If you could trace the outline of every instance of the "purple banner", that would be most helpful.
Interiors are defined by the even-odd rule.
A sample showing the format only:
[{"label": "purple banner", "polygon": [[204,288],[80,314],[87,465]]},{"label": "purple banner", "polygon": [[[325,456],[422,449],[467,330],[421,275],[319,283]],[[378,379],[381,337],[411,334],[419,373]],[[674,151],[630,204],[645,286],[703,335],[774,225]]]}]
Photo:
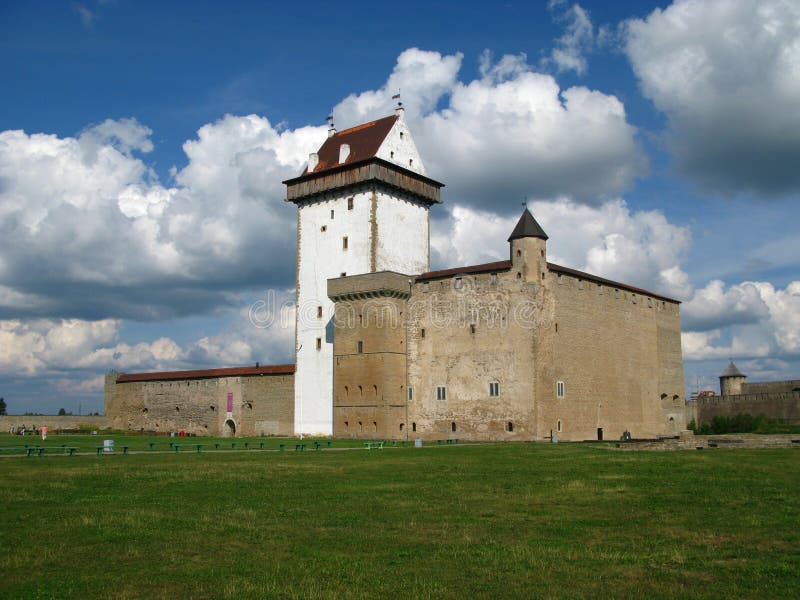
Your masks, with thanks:
[{"label": "purple banner", "polygon": [[227,412],[232,412],[233,408],[233,394],[232,392],[228,392],[227,397]]}]

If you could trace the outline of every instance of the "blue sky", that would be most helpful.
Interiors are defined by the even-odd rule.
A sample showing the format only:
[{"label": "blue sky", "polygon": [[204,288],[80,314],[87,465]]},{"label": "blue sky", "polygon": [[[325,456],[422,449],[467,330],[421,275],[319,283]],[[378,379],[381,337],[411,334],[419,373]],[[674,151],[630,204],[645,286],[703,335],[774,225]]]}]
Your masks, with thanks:
[{"label": "blue sky", "polygon": [[[682,299],[687,385],[712,388],[730,356],[753,379],[800,377],[800,243],[796,223],[800,176],[800,7],[776,1],[448,3],[204,3],[106,2],[5,2],[0,9],[0,63],[5,81],[0,106],[0,390],[11,412],[102,409],[102,375],[110,370],[138,371],[292,361],[294,209],[283,202],[281,180],[298,173],[325,135],[325,117],[333,111],[339,129],[392,112],[392,96],[400,87],[412,130],[430,174],[445,183],[444,204],[433,211],[432,266],[447,267],[502,258],[523,198],[550,235],[548,251],[554,261]],[[275,321],[255,328],[247,314],[259,298],[274,303]]]}]

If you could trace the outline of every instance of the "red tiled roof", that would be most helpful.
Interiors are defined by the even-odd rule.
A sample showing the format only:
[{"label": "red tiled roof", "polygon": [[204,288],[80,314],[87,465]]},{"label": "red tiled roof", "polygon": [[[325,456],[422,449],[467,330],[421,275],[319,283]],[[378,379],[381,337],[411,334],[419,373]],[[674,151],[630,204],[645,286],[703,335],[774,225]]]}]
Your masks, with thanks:
[{"label": "red tiled roof", "polygon": [[[378,120],[363,124],[338,132],[324,142],[318,152],[319,162],[312,172],[319,173],[339,165],[339,154],[341,144],[349,144],[350,152],[343,165],[367,160],[375,156],[386,137],[398,118],[395,114]],[[308,174],[307,168],[302,175]]]},{"label": "red tiled roof", "polygon": [[117,379],[117,383],[168,380],[196,379],[224,377],[290,374],[295,373],[295,364],[287,364],[283,365],[276,365],[245,367],[221,368],[217,369],[159,372],[128,374],[123,374]]},{"label": "red tiled roof", "polygon": [[[548,262],[547,266],[550,271],[604,284],[629,291],[646,295],[659,299],[680,304],[678,300],[629,285],[600,277],[584,272]],[[507,270],[511,268],[513,262],[509,260],[435,271],[427,272],[416,277],[416,281],[421,281],[452,276],[474,274]]]},{"label": "red tiled roof", "polygon": [[416,277],[416,281],[420,281],[462,274],[473,274],[506,270],[511,268],[512,262],[509,260],[470,266],[427,272]]}]

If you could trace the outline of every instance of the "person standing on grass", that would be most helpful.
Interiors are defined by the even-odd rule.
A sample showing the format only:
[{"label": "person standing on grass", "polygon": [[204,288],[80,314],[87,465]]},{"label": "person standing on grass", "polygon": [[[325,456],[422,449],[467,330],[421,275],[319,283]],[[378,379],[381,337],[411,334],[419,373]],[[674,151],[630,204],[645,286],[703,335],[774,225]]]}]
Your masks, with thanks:
[{"label": "person standing on grass", "polygon": [[41,436],[43,441],[47,439],[47,426],[42,426],[40,430],[41,432]]}]

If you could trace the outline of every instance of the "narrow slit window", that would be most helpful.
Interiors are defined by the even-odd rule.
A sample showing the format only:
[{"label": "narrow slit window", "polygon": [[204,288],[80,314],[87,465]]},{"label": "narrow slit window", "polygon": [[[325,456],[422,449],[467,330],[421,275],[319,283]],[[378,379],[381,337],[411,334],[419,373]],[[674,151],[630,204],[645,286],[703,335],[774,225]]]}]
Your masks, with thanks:
[{"label": "narrow slit window", "polygon": [[558,381],[557,384],[557,398],[562,399],[564,399],[565,395],[565,385],[563,381]]},{"label": "narrow slit window", "polygon": [[357,352],[359,353],[363,353],[363,341],[358,341],[357,344]]},{"label": "narrow slit window", "polygon": [[490,382],[489,385],[489,396],[492,397],[498,397],[499,395],[499,382]]},{"label": "narrow slit window", "polygon": [[436,390],[436,394],[437,400],[444,401],[447,399],[447,393],[446,386],[437,386]]},{"label": "narrow slit window", "polygon": [[317,339],[316,337],[316,348],[317,350],[321,350],[322,346],[322,338],[318,337]]},{"label": "narrow slit window", "polygon": [[323,308],[322,306],[318,306],[317,311],[317,318],[321,319],[323,316]]},{"label": "narrow slit window", "polygon": [[348,210],[353,210],[354,205],[354,201],[353,197],[348,197],[347,202],[347,206]]},{"label": "narrow slit window", "polygon": [[342,246],[343,250],[347,250],[348,248],[349,243],[348,236],[344,236],[342,240]]}]

